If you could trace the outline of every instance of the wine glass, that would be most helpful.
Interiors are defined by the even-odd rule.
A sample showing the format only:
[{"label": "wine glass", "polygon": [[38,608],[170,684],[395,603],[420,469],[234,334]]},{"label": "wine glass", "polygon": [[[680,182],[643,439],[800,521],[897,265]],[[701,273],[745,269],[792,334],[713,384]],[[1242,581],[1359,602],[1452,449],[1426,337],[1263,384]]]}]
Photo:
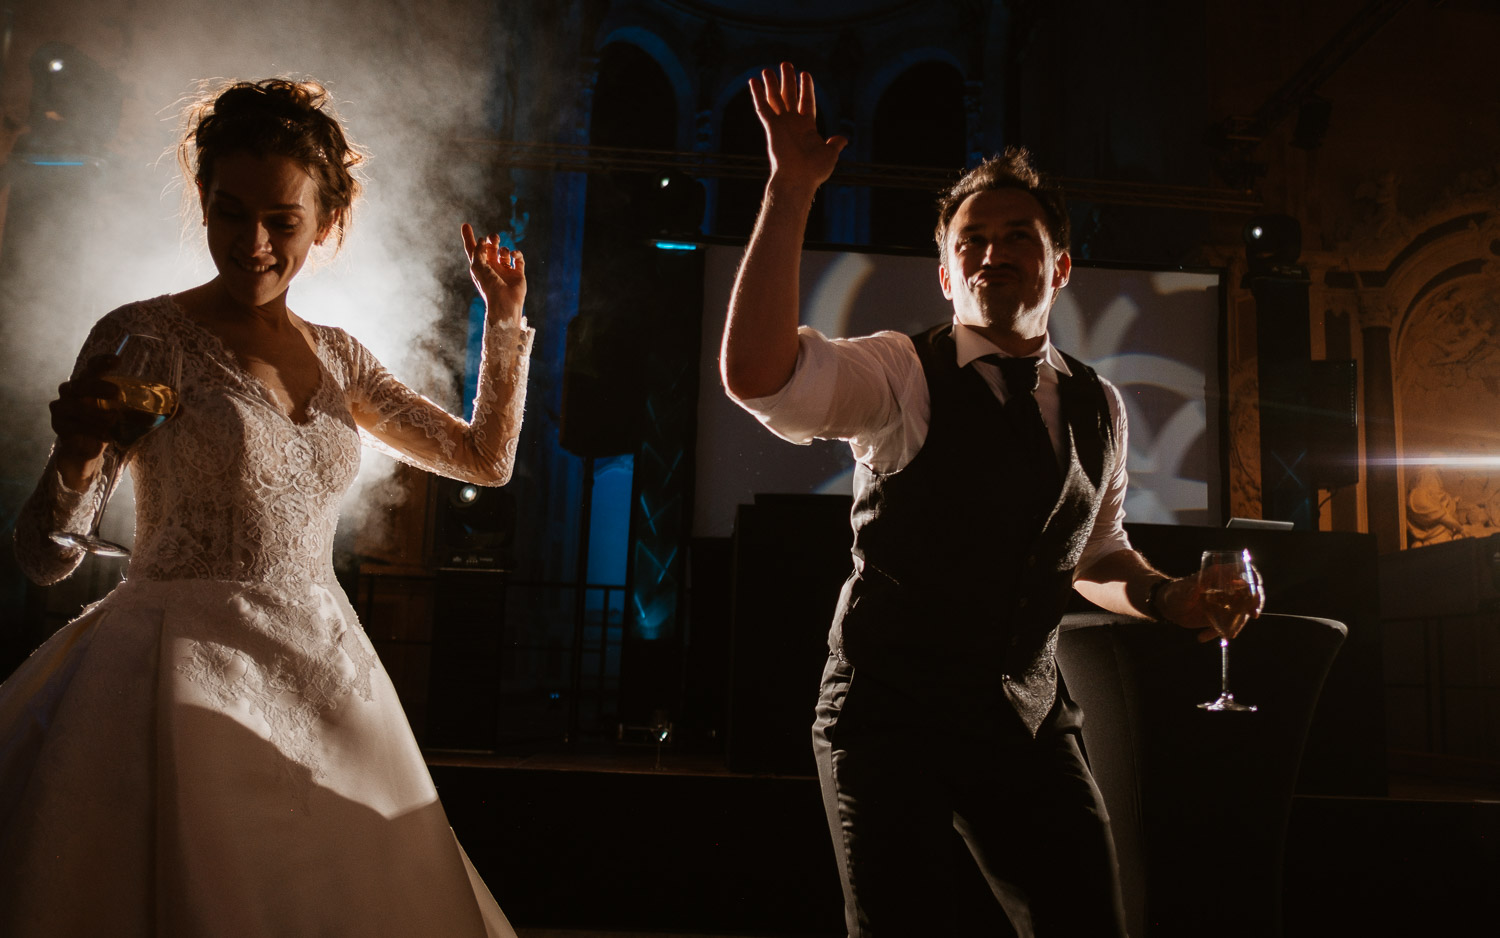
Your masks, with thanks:
[{"label": "wine glass", "polygon": [[1199,708],[1211,711],[1230,711],[1253,712],[1258,707],[1237,702],[1229,689],[1228,676],[1228,649],[1230,639],[1249,618],[1252,609],[1258,609],[1264,600],[1261,578],[1248,550],[1233,551],[1207,551],[1203,553],[1198,577],[1199,597],[1208,609],[1220,634],[1219,643],[1221,655],[1221,691],[1217,700],[1198,704]]},{"label": "wine glass", "polygon": [[659,771],[661,767],[661,758],[662,746],[670,740],[674,728],[667,710],[658,709],[653,712],[652,723],[649,729],[649,737],[656,745],[655,770]]},{"label": "wine glass", "polygon": [[93,405],[107,414],[111,422],[106,434],[111,445],[105,448],[101,494],[87,534],[61,531],[51,533],[52,540],[65,546],[82,549],[100,556],[129,557],[130,549],[99,537],[99,528],[108,502],[130,447],[148,433],[166,422],[177,410],[181,364],[179,348],[157,337],[138,333],[127,333],[114,352],[119,361],[101,380],[115,387],[111,397],[93,400]]}]

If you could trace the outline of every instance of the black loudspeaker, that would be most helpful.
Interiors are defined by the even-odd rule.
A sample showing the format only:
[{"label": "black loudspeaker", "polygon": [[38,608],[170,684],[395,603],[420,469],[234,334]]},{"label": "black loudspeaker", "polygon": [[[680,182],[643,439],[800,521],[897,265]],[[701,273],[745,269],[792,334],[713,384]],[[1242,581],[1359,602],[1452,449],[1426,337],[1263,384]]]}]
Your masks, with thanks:
[{"label": "black loudspeaker", "polygon": [[640,331],[627,316],[579,315],[567,327],[559,423],[559,441],[563,448],[578,456],[601,457],[633,453],[640,444],[645,395]]},{"label": "black loudspeaker", "polygon": [[515,567],[514,538],[517,509],[514,496],[508,488],[483,486],[442,477],[434,481],[432,488],[432,539],[431,560],[434,566],[445,569],[505,570]]},{"label": "black loudspeaker", "polygon": [[830,495],[759,495],[753,505],[739,505],[733,542],[733,589],[730,645],[731,669],[726,762],[734,772],[816,775],[810,735],[822,671],[828,656],[827,635],[843,582],[851,572],[850,496]]},{"label": "black loudspeaker", "polygon": [[1311,363],[1308,397],[1308,448],[1310,480],[1315,487],[1330,490],[1358,483],[1359,477],[1358,441],[1357,364],[1354,360],[1319,360]]},{"label": "black loudspeaker", "polygon": [[1242,232],[1249,274],[1252,278],[1269,275],[1290,276],[1296,279],[1304,276],[1296,266],[1302,249],[1302,234],[1300,222],[1291,216],[1277,214],[1256,216],[1244,225]]},{"label": "black loudspeaker", "polygon": [[[1316,493],[1309,476],[1309,391],[1311,366],[1307,281],[1305,269],[1279,266],[1276,274],[1247,278],[1256,302],[1257,362],[1260,403],[1260,435],[1263,518],[1292,521],[1300,531],[1316,529]],[[1262,241],[1281,241],[1286,251],[1290,232],[1273,235],[1272,217],[1266,218]],[[1284,259],[1286,255],[1267,247],[1261,262]],[[1253,268],[1257,254],[1247,249]]]},{"label": "black loudspeaker", "polygon": [[730,623],[732,616],[733,543],[731,538],[694,538],[689,542],[688,565],[689,586],[687,596],[689,607],[688,629],[684,657],[682,712],[677,720],[677,731],[686,743],[718,744],[725,734],[729,689],[725,679],[730,671]]},{"label": "black loudspeaker", "polygon": [[433,625],[425,745],[435,749],[494,751],[507,724],[502,721],[506,642],[506,574],[500,572],[439,570],[433,586]]}]

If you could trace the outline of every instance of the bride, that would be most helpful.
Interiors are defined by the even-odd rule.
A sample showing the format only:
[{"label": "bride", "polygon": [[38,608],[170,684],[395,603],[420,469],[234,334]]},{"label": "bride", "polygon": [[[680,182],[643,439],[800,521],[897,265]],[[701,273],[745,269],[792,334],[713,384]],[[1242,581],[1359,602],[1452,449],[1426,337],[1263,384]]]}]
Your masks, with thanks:
[{"label": "bride", "polygon": [[526,285],[523,256],[462,226],[471,274],[487,305],[481,372],[471,423],[451,416],[396,380],[347,332],[307,322],[287,306],[287,289],[316,245],[341,242],[359,186],[350,170],[361,160],[316,82],[267,81],[232,83],[190,108],[179,153],[188,182],[196,187],[216,276],[199,287],[117,308],[97,322],[51,410],[57,439],[43,476],[17,522],[17,555],[30,578],[47,585],[72,573],[83,553],[50,540],[52,531],[83,530],[104,492],[105,425],[98,404],[115,348],[126,333],[154,335],[181,357],[177,415],[129,450],[137,492],[136,543],[128,580],[44,643],[0,689],[0,933],[9,936],[491,936],[515,934],[456,841],[388,677],[333,575],[331,551],[340,498],[356,475],[362,441],[431,471],[480,484],[503,485],[512,475],[533,334],[521,314]]}]

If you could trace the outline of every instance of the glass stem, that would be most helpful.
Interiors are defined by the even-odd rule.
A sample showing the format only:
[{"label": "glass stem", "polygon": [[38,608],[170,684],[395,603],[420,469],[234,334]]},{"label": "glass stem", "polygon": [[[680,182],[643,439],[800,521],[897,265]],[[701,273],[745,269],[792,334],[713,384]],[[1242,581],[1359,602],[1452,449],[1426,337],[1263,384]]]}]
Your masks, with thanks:
[{"label": "glass stem", "polygon": [[88,533],[89,538],[97,540],[103,518],[123,460],[117,448],[111,444],[106,446],[104,454],[104,464],[101,470],[101,492]]},{"label": "glass stem", "polygon": [[1228,683],[1228,654],[1229,640],[1221,637],[1219,641],[1221,652],[1221,694],[1226,697],[1230,695]]}]

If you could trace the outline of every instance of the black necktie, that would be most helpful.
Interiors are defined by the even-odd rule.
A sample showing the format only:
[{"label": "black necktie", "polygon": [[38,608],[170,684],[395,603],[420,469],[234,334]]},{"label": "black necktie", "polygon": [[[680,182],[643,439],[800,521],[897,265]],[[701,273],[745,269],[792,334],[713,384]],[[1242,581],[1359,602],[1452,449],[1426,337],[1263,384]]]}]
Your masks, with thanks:
[{"label": "black necktie", "polygon": [[984,358],[994,361],[998,366],[1005,381],[1008,401],[1007,406],[1017,403],[1023,397],[1032,401],[1034,407],[1034,393],[1040,383],[1039,359],[1032,357],[1019,358],[993,355]]},{"label": "black necktie", "polygon": [[1052,442],[1034,395],[1040,381],[1039,359],[1031,357],[1021,358],[990,355],[983,359],[994,362],[999,368],[1004,379],[1007,398],[1004,409],[1021,439],[1046,454],[1048,464],[1054,472],[1058,469]]}]

